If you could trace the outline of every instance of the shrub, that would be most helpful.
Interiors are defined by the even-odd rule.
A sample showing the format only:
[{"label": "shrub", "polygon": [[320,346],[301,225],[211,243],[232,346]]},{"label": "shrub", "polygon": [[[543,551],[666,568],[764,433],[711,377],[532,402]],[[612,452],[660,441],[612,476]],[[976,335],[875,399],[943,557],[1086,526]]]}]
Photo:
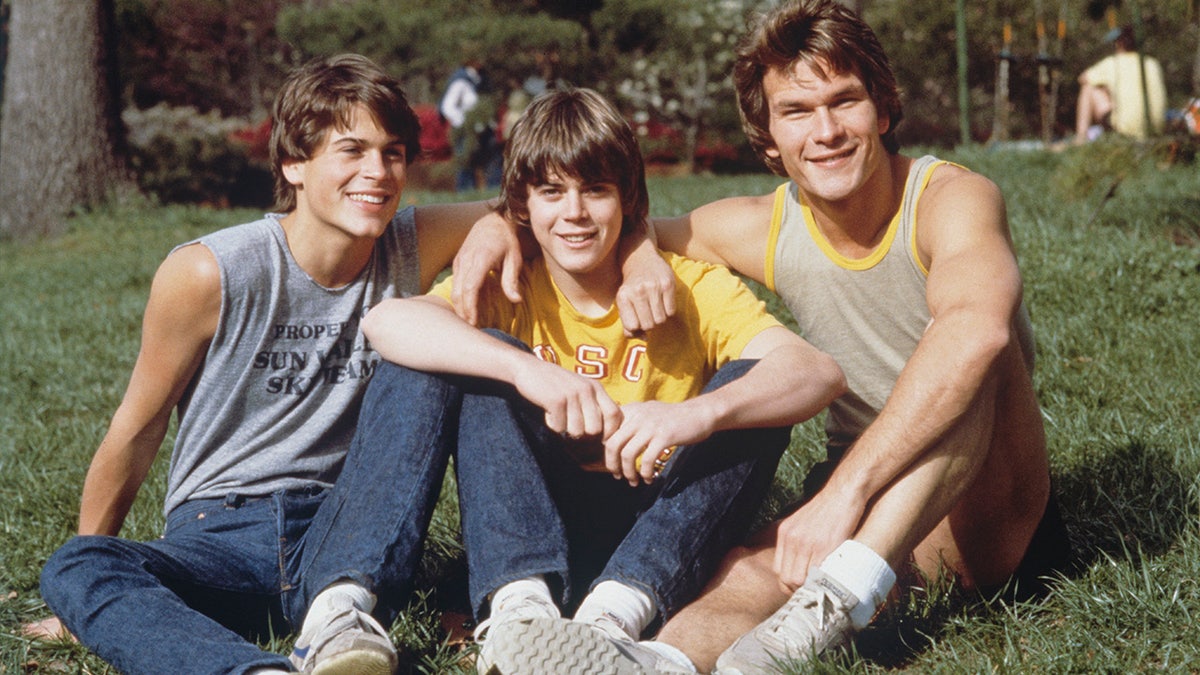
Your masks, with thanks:
[{"label": "shrub", "polygon": [[269,168],[261,157],[251,160],[251,154],[260,155],[253,140],[261,136],[262,127],[237,118],[223,118],[215,111],[203,114],[191,107],[175,107],[160,104],[144,110],[129,107],[121,114],[128,131],[131,163],[141,189],[164,203],[197,203],[224,206],[268,206],[271,199],[272,183]]}]

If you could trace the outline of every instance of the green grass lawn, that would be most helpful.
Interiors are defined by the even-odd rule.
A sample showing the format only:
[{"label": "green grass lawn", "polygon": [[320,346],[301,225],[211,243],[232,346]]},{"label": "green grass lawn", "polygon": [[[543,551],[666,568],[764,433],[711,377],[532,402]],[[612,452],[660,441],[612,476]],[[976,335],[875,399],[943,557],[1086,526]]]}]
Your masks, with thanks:
[{"label": "green grass lawn", "polygon": [[[1053,476],[1074,547],[1074,567],[1041,603],[1007,603],[936,588],[914,591],[890,607],[855,643],[854,653],[813,667],[838,672],[890,669],[961,672],[1200,671],[1200,367],[1200,168],[1116,145],[1097,145],[1057,154],[972,149],[944,155],[994,178],[1008,195],[1009,217],[1022,266],[1039,352],[1035,381],[1044,410]],[[32,244],[0,243],[0,602],[0,672],[113,672],[81,649],[60,643],[32,643],[19,635],[20,624],[46,616],[37,591],[37,574],[48,555],[72,533],[86,466],[123,391],[137,348],[140,318],[153,272],[172,246],[211,230],[257,218],[257,212],[121,206],[74,217],[70,233],[54,241]],[[418,596],[394,627],[394,636],[416,653],[415,672],[453,670],[455,651],[446,646],[438,615],[460,597],[464,565],[455,537],[455,505],[447,499],[436,518]],[[721,196],[767,192],[781,181],[770,176],[651,179],[652,212],[673,215]],[[767,508],[795,496],[803,471],[822,454],[819,425],[799,427]],[[159,535],[167,453],[163,451],[122,532],[133,539]],[[453,199],[453,195],[409,192],[414,204]],[[1118,175],[1121,179],[1110,200],[1104,197]]]}]

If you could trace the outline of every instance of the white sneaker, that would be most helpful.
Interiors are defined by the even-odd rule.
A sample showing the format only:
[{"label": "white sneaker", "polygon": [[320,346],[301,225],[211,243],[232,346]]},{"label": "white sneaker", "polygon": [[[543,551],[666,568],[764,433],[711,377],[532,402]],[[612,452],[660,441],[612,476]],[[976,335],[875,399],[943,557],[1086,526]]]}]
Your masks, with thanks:
[{"label": "white sneaker", "polygon": [[536,619],[558,619],[561,615],[559,609],[551,602],[540,596],[531,594],[512,597],[507,601],[492,608],[490,616],[479,624],[474,631],[474,639],[481,645],[476,664],[479,673],[486,673],[494,670],[498,652],[504,653],[509,647],[509,627]]},{"label": "white sneaker", "polygon": [[398,666],[397,652],[386,631],[370,614],[354,608],[348,608],[333,615],[311,635],[302,634],[297,640],[289,660],[299,672],[314,675],[392,675]]},{"label": "white sneaker", "polygon": [[817,572],[806,581],[781,608],[765,621],[740,638],[718,657],[714,675],[750,675],[777,670],[789,661],[808,661],[831,649],[842,646],[848,642],[854,630],[849,614],[859,600],[847,589],[829,577]]},{"label": "white sneaker", "polygon": [[509,622],[501,626],[493,626],[491,635],[484,644],[484,650],[490,650],[486,664],[481,653],[479,672],[488,675],[557,675],[564,674],[643,675],[660,673],[675,674],[696,674],[695,668],[682,665],[648,643],[636,642],[623,633],[617,638],[604,628],[593,624],[558,618],[538,618],[529,620]]}]

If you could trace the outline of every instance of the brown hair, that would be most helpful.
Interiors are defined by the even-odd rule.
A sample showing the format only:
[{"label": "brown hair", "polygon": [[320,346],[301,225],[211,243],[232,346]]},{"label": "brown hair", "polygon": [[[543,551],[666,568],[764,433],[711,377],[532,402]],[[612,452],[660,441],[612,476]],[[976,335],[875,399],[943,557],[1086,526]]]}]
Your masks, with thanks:
[{"label": "brown hair", "polygon": [[400,139],[406,149],[406,161],[410,163],[420,155],[420,123],[409,105],[400,83],[367,58],[353,53],[311,60],[292,72],[279,90],[273,105],[270,154],[274,183],[275,210],[288,213],[296,207],[296,190],[283,175],[282,166],[286,161],[307,161],[324,141],[330,128],[349,128],[355,108],[360,105],[365,106],[384,130]]},{"label": "brown hair", "polygon": [[767,156],[765,151],[775,145],[769,131],[769,111],[763,84],[766,73],[773,68],[788,72],[800,62],[818,70],[822,61],[836,72],[856,74],[860,77],[877,109],[889,119],[888,131],[882,136],[883,144],[890,154],[900,150],[894,132],[902,117],[902,108],[895,78],[881,45],[871,28],[849,9],[831,0],[791,0],[761,15],[735,47],[736,60],[733,74],[743,129],[752,147],[772,171],[781,176],[786,175],[781,158]]},{"label": "brown hair", "polygon": [[643,225],[650,209],[643,159],[632,129],[611,103],[592,89],[566,88],[541,94],[533,100],[513,127],[505,152],[500,210],[511,221],[527,225],[529,221],[527,201],[529,187],[544,183],[551,173],[576,178],[586,183],[615,183],[618,189],[623,211],[622,233],[626,234]]}]

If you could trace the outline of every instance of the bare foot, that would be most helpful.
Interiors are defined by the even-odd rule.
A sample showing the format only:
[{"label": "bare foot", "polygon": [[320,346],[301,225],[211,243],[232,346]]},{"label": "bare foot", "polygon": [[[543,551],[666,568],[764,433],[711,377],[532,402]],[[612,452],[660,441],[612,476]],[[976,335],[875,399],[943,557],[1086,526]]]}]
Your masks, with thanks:
[{"label": "bare foot", "polygon": [[52,616],[45,619],[23,625],[21,629],[21,635],[29,639],[41,640],[74,639],[73,635],[65,628],[57,617]]}]

